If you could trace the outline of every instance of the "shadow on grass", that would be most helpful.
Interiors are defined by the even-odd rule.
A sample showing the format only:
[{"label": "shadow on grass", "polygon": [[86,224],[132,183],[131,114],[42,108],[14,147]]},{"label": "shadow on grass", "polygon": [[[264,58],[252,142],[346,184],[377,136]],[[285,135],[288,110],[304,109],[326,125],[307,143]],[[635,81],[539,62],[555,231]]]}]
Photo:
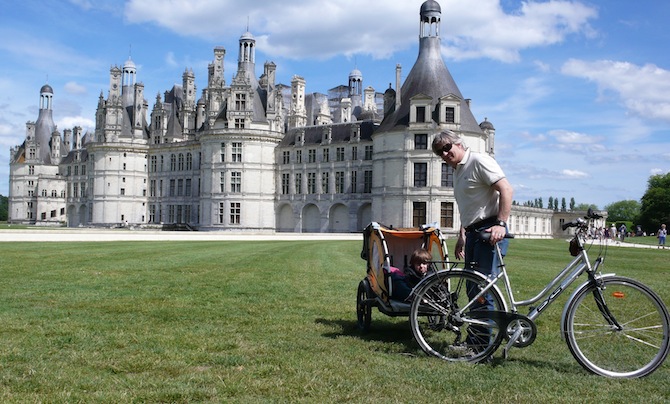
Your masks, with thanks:
[{"label": "shadow on grass", "polygon": [[[408,321],[391,321],[381,316],[379,320],[373,320],[369,331],[365,332],[358,328],[357,321],[353,320],[317,318],[315,323],[338,329],[337,331],[324,333],[324,337],[335,339],[344,336],[358,338],[365,341],[393,344],[401,344],[403,353],[414,355],[425,355],[414,340]],[[544,371],[550,371],[567,375],[588,375],[578,363],[561,360],[554,361],[549,357],[532,359],[520,357],[515,357],[515,352],[519,353],[519,349],[512,349],[508,358],[503,358],[503,348],[506,341],[505,340],[494,354],[492,360],[478,366],[504,367],[506,364],[512,366],[520,366],[526,368],[534,368]]]},{"label": "shadow on grass", "polygon": [[408,321],[389,321],[382,317],[377,321],[373,321],[369,331],[365,332],[360,330],[357,325],[357,321],[353,320],[336,319],[316,318],[315,323],[337,328],[337,331],[322,334],[326,337],[335,339],[344,336],[355,337],[367,341],[374,341],[386,343],[399,343],[404,345],[408,351],[413,351],[418,348],[413,339],[411,330]]}]

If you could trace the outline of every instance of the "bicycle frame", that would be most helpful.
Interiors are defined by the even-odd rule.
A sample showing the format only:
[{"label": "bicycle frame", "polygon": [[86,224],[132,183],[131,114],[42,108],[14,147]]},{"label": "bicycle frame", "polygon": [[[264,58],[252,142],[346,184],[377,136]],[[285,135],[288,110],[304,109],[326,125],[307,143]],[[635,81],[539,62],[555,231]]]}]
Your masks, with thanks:
[{"label": "bicycle frame", "polygon": [[499,269],[499,273],[493,278],[489,278],[489,282],[468,304],[459,310],[459,315],[465,313],[475,301],[484,295],[495,285],[502,279],[507,295],[510,313],[518,314],[518,306],[530,306],[541,301],[539,305],[531,309],[527,317],[533,321],[573,283],[578,278],[585,272],[589,275],[590,281],[595,281],[597,271],[604,258],[601,256],[596,259],[593,265],[590,263],[587,251],[583,248],[584,242],[579,233],[573,237],[576,237],[580,246],[580,253],[552,280],[535,296],[529,299],[517,301],[514,296],[510,279],[507,273],[506,266],[504,262],[504,258],[498,245],[495,246],[500,264]]}]

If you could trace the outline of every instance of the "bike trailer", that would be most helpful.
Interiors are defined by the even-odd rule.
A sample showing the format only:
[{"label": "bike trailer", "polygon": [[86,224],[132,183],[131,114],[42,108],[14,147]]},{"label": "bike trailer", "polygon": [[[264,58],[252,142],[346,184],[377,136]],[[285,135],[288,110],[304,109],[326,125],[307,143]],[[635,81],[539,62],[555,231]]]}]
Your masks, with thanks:
[{"label": "bike trailer", "polygon": [[388,304],[393,294],[390,272],[408,266],[411,255],[417,248],[423,248],[430,252],[434,261],[447,261],[448,254],[445,239],[439,228],[436,224],[422,226],[418,228],[394,228],[385,226],[373,221],[364,229],[363,246],[361,258],[367,261],[367,281],[370,291],[376,297],[384,304]]}]

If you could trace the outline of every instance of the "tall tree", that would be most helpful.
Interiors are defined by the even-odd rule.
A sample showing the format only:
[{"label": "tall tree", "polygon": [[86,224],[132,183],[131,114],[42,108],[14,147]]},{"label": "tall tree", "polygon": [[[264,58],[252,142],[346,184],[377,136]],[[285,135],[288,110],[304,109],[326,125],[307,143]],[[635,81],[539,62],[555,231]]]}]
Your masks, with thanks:
[{"label": "tall tree", "polygon": [[564,196],[561,201],[561,211],[565,212],[567,209],[566,200]]},{"label": "tall tree", "polygon": [[649,178],[647,190],[641,199],[639,222],[642,226],[643,230],[649,233],[655,233],[662,223],[670,226],[670,173],[654,175]]},{"label": "tall tree", "polygon": [[612,221],[624,221],[637,222],[640,211],[640,203],[634,200],[624,200],[622,201],[615,202],[605,206],[605,210],[607,210],[608,214],[608,219]]},{"label": "tall tree", "polygon": [[7,221],[8,219],[8,197],[6,197],[2,195],[0,195],[0,221]]},{"label": "tall tree", "polygon": [[570,209],[571,211],[575,210],[575,203],[576,205],[574,197],[571,197],[570,202]]}]

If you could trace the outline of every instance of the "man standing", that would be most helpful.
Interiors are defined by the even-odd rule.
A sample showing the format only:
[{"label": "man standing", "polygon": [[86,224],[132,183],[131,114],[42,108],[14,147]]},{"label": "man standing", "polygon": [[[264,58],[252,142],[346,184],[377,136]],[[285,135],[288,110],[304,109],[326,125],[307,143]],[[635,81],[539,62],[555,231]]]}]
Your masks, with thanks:
[{"label": "man standing", "polygon": [[[461,138],[453,131],[444,131],[437,134],[433,140],[432,147],[433,152],[454,169],[454,195],[460,212],[461,226],[454,254],[460,259],[465,259],[465,266],[488,276],[496,276],[499,272],[499,263],[494,244],[499,243],[502,254],[506,254],[508,241],[505,237],[511,209],[513,190],[500,166],[490,155],[473,152],[463,144]],[[473,353],[479,352],[488,346],[491,330],[486,327],[470,325],[464,345],[455,345],[451,348],[457,351],[467,350]],[[471,306],[472,310],[493,310],[494,306],[490,297],[485,295],[485,300]],[[472,300],[479,292],[467,284],[468,296]],[[490,233],[489,241],[482,240],[478,235],[482,230]]]}]

